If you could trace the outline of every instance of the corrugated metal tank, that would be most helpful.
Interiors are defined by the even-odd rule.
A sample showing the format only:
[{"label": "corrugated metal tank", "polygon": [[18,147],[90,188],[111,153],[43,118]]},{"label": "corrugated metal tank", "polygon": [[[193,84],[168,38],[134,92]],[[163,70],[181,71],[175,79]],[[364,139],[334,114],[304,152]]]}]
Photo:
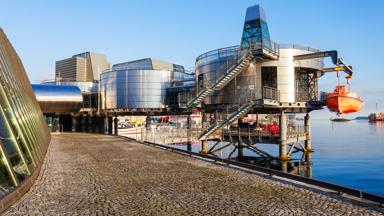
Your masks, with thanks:
[{"label": "corrugated metal tank", "polygon": [[[271,68],[276,71],[277,78],[276,81],[276,88],[279,92],[281,102],[295,102],[295,96],[296,92],[295,87],[296,73],[295,71],[304,69],[313,70],[317,70],[323,68],[323,61],[318,59],[299,61],[293,61],[293,56],[301,54],[310,53],[320,51],[309,47],[294,45],[280,45],[279,52],[279,60],[265,60],[257,59],[246,69],[242,72],[222,89],[215,92],[203,101],[206,105],[243,103],[252,99],[261,99],[263,94],[262,77],[262,71]],[[210,85],[236,63],[240,55],[240,46],[231,46],[233,47],[224,48],[208,52],[199,56],[196,60],[195,68],[196,90],[198,92],[205,87]]]},{"label": "corrugated metal tank", "polygon": [[128,109],[151,108],[166,108],[166,90],[170,85],[172,72],[165,70],[151,70],[129,69],[124,69],[120,70],[115,70],[101,74],[101,109]]},{"label": "corrugated metal tank", "polygon": [[36,84],[32,86],[33,90],[36,96],[38,102],[43,113],[71,113],[78,112],[81,108],[83,104],[83,98],[79,87],[75,86],[57,85],[52,85]]}]

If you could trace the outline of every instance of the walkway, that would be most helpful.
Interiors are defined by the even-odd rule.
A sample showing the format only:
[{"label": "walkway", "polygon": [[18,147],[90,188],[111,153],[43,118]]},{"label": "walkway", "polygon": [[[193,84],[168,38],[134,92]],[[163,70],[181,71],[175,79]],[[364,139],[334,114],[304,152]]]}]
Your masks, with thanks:
[{"label": "walkway", "polygon": [[378,211],[355,205],[343,200],[332,198],[326,195],[295,187],[281,182],[181,155],[143,145],[117,137],[92,134],[63,134],[53,136],[51,145],[41,175],[29,193],[4,214],[9,215],[162,215],[315,215],[379,215]]}]

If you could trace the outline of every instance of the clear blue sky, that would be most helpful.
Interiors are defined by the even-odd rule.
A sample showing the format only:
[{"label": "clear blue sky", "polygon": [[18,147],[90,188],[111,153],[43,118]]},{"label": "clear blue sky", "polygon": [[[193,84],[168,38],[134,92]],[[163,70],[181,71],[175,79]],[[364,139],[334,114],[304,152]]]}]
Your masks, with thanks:
[{"label": "clear blue sky", "polygon": [[[266,11],[273,40],[283,43],[295,43],[312,46],[324,50],[337,49],[345,60],[354,67],[356,72],[352,84],[352,89],[360,93],[365,98],[366,106],[361,115],[375,110],[375,102],[379,103],[380,108],[384,111],[384,71],[382,63],[384,63],[384,1],[322,0],[315,1],[301,0],[284,1],[280,0],[245,0],[239,1],[209,0],[195,0],[191,1],[171,0],[156,1],[142,0],[119,1],[77,0],[53,1],[2,0],[0,7],[0,25],[6,33],[22,59],[32,83],[37,83],[44,79],[54,78],[54,61],[88,50],[106,54],[110,63],[114,64],[119,62],[147,57],[151,57],[181,64],[188,68],[193,66],[196,57],[204,52],[222,47],[239,44],[246,7],[261,2]],[[337,82],[335,74],[329,74],[320,80],[320,91],[330,91]]]}]

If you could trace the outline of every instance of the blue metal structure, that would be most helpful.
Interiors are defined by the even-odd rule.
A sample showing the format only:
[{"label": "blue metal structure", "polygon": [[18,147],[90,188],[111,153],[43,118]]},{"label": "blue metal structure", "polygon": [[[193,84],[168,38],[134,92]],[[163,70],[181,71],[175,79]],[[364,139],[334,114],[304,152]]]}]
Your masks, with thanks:
[{"label": "blue metal structure", "polygon": [[76,86],[60,85],[51,85],[37,84],[39,85],[34,84],[32,87],[43,113],[75,113],[79,111],[83,104],[83,97],[81,93],[80,88]]}]

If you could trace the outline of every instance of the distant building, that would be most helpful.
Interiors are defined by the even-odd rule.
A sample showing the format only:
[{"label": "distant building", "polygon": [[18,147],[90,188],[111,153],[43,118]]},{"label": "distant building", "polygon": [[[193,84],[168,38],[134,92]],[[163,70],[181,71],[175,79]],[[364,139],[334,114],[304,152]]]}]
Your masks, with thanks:
[{"label": "distant building", "polygon": [[110,66],[107,60],[105,55],[90,52],[80,53],[81,54],[74,55],[70,58],[56,61],[56,67],[55,78],[56,82],[92,82],[98,80],[101,72],[105,71],[110,69]]}]

